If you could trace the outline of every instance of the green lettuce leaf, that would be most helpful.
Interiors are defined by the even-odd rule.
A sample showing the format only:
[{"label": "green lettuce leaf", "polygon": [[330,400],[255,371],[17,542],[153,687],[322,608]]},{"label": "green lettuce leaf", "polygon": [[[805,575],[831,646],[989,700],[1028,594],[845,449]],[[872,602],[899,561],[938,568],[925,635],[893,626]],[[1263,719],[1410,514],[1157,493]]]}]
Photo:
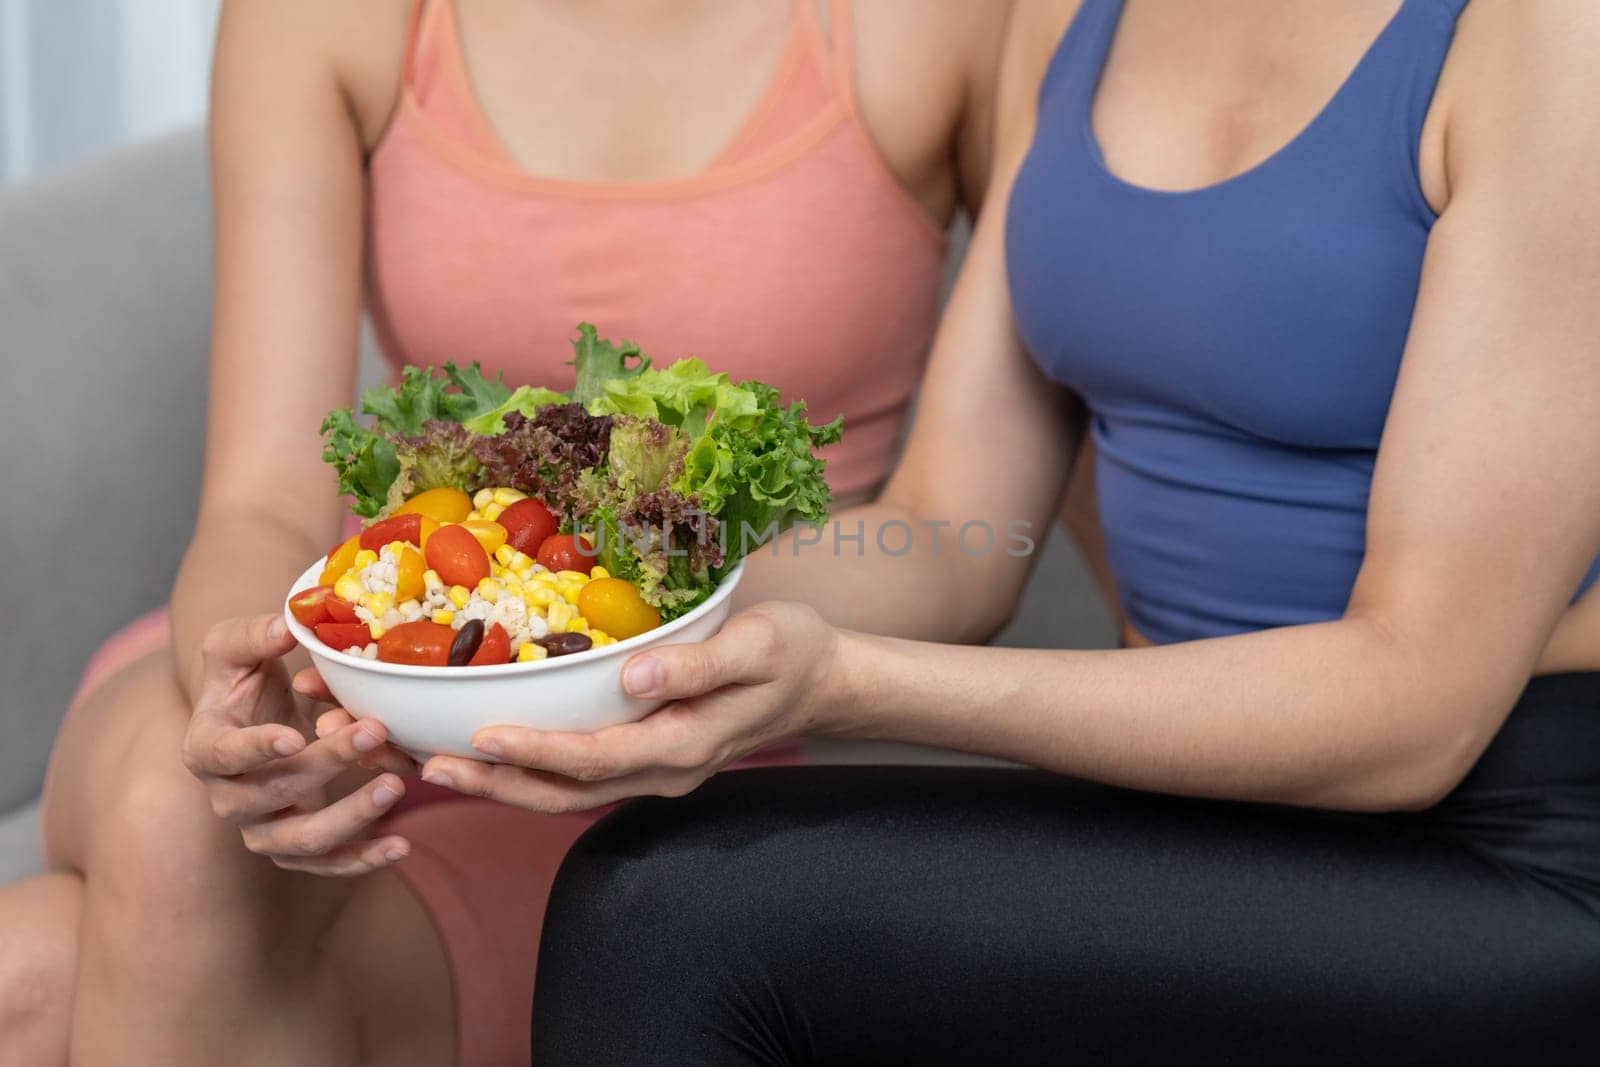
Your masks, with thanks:
[{"label": "green lettuce leaf", "polygon": [[664,370],[646,370],[634,376],[604,381],[602,395],[589,406],[596,414],[619,413],[657,421],[669,426],[682,427],[694,437],[699,434],[718,398],[718,387],[726,384],[726,375],[711,373],[704,363],[697,359],[683,359]]},{"label": "green lettuce leaf", "polygon": [[479,363],[474,361],[468,368],[459,368],[451,361],[444,365],[445,375],[458,392],[446,394],[445,401],[448,418],[463,424],[484,412],[496,408],[506,401],[512,391],[503,381],[503,371],[491,379],[483,376]]},{"label": "green lettuce leaf", "polygon": [[405,367],[399,386],[379,386],[365,392],[361,399],[361,411],[375,417],[379,432],[412,435],[422,434],[424,424],[432,420],[466,421],[503,404],[512,393],[499,374],[494,379],[484,378],[479,364],[475,362],[466,368],[459,368],[453,363],[445,363],[442,376],[435,368]]},{"label": "green lettuce leaf", "polygon": [[382,518],[391,514],[413,495],[430,489],[448,487],[471,493],[487,485],[475,447],[480,438],[460,424],[444,420],[432,420],[425,424],[422,433],[414,436],[394,435],[390,438],[398,461],[397,474],[388,487]]},{"label": "green lettuce leaf", "polygon": [[688,446],[686,437],[675,428],[656,422],[620,415],[614,419],[610,430],[609,451],[610,480],[616,493],[624,499],[667,488],[682,470]]},{"label": "green lettuce leaf", "polygon": [[[485,485],[510,485],[539,495],[565,515],[564,527],[603,531],[602,562],[614,575],[636,582],[645,598],[670,619],[704,600],[738,560],[793,524],[825,522],[831,501],[818,449],[839,440],[843,420],[812,426],[803,403],[782,404],[778,390],[759,382],[734,383],[698,359],[684,359],[657,370],[632,342],[612,343],[584,322],[574,343],[575,387],[570,393],[528,386],[512,390],[499,377],[484,377],[479,366],[405,370],[399,385],[367,391],[360,409],[374,418],[374,429],[362,428],[348,409],[331,413],[324,425],[325,459],[337,468],[341,490],[353,497],[357,514],[375,518],[421,490],[447,485],[470,491]],[[625,530],[654,529],[653,541],[640,545]]]},{"label": "green lettuce leaf", "polygon": [[659,609],[664,620],[675,618],[707,599],[718,585],[712,571],[721,558],[716,520],[707,516],[696,502],[664,489],[601,505],[592,510],[579,526],[597,547],[598,561],[614,575],[635,582],[644,600]]},{"label": "green lettuce leaf", "polygon": [[604,383],[601,395],[588,405],[591,412],[597,414],[626,414],[680,428],[694,441],[705,432],[713,415],[732,428],[748,428],[760,419],[761,397],[743,384],[734,385],[725,373],[712,373],[701,359],[681,359],[664,370],[647,370],[625,378],[608,380]]},{"label": "green lettuce leaf", "polygon": [[570,403],[572,397],[551,389],[524,385],[516,389],[504,402],[489,410],[465,420],[463,424],[469,431],[486,436],[497,436],[506,432],[505,415],[516,412],[531,420],[541,408]]},{"label": "green lettuce leaf", "polygon": [[[650,366],[650,359],[641,352],[637,344],[624,340],[620,347],[605,339],[599,338],[595,327],[587,322],[578,326],[579,336],[573,343],[575,354],[572,364],[575,369],[575,385],[570,399],[586,406],[603,394],[607,382],[626,379],[644,372]],[[628,365],[630,360],[635,361],[633,366]]]},{"label": "green lettuce leaf", "polygon": [[[840,439],[843,419],[815,428],[806,421],[804,403],[782,404],[778,390],[761,382],[731,383],[726,374],[713,372],[699,359],[683,359],[664,369],[645,369],[631,376],[604,381],[600,395],[588,403],[589,412],[644,424],[654,422],[675,430],[689,443],[669,489],[686,499],[696,499],[705,511],[721,520],[728,552],[717,571],[718,576],[771,537],[800,522],[821,523],[828,517],[831,500],[824,474],[825,464],[813,451]],[[667,587],[680,585],[685,577],[666,571],[660,577]],[[612,458],[615,463],[619,454],[613,437]]]},{"label": "green lettuce leaf", "polygon": [[352,510],[358,515],[368,518],[378,515],[386,505],[389,488],[399,474],[399,464],[394,446],[386,437],[356,423],[351,409],[337,409],[328,415],[321,427],[324,442],[323,459],[336,468],[340,493],[353,498]]},{"label": "green lettuce leaf", "polygon": [[842,417],[822,426],[811,426],[804,417],[805,405],[799,401],[786,407],[776,404],[776,391],[753,382],[763,394],[765,406],[759,424],[750,430],[726,433],[714,429],[706,435],[718,445],[718,464],[705,483],[680,486],[680,491],[695,491],[723,524],[727,549],[724,562],[717,572],[719,578],[743,557],[777,534],[799,523],[818,525],[828,520],[832,498],[824,476],[826,462],[815,456],[813,450],[838,441],[842,435]]}]

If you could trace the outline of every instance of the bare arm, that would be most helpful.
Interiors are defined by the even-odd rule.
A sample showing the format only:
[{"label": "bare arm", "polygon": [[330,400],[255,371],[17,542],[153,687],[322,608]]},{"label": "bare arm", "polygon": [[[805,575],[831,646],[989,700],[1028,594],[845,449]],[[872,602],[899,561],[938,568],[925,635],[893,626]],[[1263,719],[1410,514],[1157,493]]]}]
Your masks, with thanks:
[{"label": "bare arm", "polygon": [[335,481],[319,459],[318,425],[328,409],[347,404],[354,388],[359,305],[363,162],[359,134],[337,80],[331,49],[314,4],[231,0],[222,16],[216,57],[210,134],[216,240],[212,356],[206,464],[199,518],[172,597],[174,649],[181,681],[192,698],[196,695],[201,637],[218,620],[277,609],[291,580],[337,536],[340,509]]},{"label": "bare arm", "polygon": [[[216,239],[212,355],[206,467],[199,518],[173,594],[173,649],[178,678],[193,706],[182,750],[186,767],[205,785],[214,813],[239,826],[245,846],[285,868],[338,876],[365,873],[405,856],[408,844],[392,835],[366,841],[359,837],[405,790],[401,778],[374,769],[404,770],[411,762],[385,746],[381,725],[324,720],[314,741],[305,737],[311,703],[326,696],[310,677],[293,693],[283,659],[295,646],[279,616],[289,583],[337,536],[340,507],[335,479],[321,462],[317,428],[328,409],[349,403],[356,375],[363,189],[362,109],[348,95],[336,52],[353,39],[375,55],[386,23],[353,0],[330,6],[307,0],[229,0],[220,21],[210,129]],[[397,78],[401,48],[396,40],[392,60]]]},{"label": "bare arm", "polygon": [[1600,221],[1600,206],[1589,192],[1600,161],[1600,130],[1585,110],[1600,90],[1589,56],[1600,46],[1600,19],[1587,9],[1559,24],[1549,10],[1503,4],[1483,14],[1502,25],[1480,28],[1473,81],[1449,119],[1451,200],[1430,241],[1414,326],[1384,437],[1372,491],[1366,560],[1345,615],[1338,621],[1150,650],[1080,653],[955,650],[859,637],[846,638],[848,733],[926,741],[1021,759],[1070,774],[1164,791],[1355,808],[1404,808],[1430,805],[1464,775],[1502,723],[1600,545]]},{"label": "bare arm", "polygon": [[[781,597],[810,603],[838,625],[923,640],[977,641],[988,637],[1007,621],[1031,570],[1031,556],[1008,554],[1021,546],[1012,532],[1041,542],[1052,520],[1072,458],[1067,394],[1051,384],[1024,354],[1012,324],[1004,257],[1004,233],[1011,182],[1032,137],[1034,69],[1042,69],[1055,39],[1048,22],[1022,4],[1016,12],[1000,93],[1000,112],[1008,119],[973,241],[936,339],[906,453],[878,501],[834,516],[839,531],[849,537],[862,530],[862,542],[840,540],[836,554],[833,525],[816,546],[799,543],[810,534],[798,530],[752,556],[737,597],[743,605]],[[969,532],[970,551],[962,551],[957,538],[966,523],[980,523]],[[993,532],[994,546],[980,556],[983,528]]]}]

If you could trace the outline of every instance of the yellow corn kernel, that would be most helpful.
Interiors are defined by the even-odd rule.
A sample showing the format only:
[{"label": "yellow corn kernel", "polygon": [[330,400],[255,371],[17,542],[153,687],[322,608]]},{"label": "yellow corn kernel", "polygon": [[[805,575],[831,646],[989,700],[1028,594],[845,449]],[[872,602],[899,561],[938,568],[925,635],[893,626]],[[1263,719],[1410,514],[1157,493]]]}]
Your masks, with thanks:
[{"label": "yellow corn kernel", "polygon": [[494,488],[485,488],[480,490],[472,497],[472,505],[475,510],[480,510],[494,500],[495,492]]},{"label": "yellow corn kernel", "polygon": [[396,540],[388,543],[384,546],[384,550],[389,552],[394,559],[398,559],[401,553],[408,547],[415,548],[409,542],[401,540]]},{"label": "yellow corn kernel", "polygon": [[369,630],[373,641],[381,639],[387,631],[387,627],[383,626],[381,622],[375,619],[369,626]]},{"label": "yellow corn kernel", "polygon": [[567,625],[577,614],[574,608],[563,600],[556,600],[547,607],[546,620],[550,630],[554,632],[563,632]]},{"label": "yellow corn kernel", "polygon": [[480,520],[484,517],[479,509],[474,508],[473,510],[469,512],[466,521]]},{"label": "yellow corn kernel", "polygon": [[501,583],[492,578],[484,578],[477,584],[476,591],[481,598],[491,603],[497,602],[504,589]]},{"label": "yellow corn kernel", "polygon": [[364,585],[354,573],[348,573],[338,579],[334,586],[335,595],[351,604],[357,603],[367,592]]},{"label": "yellow corn kernel", "polygon": [[576,583],[581,585],[590,580],[589,576],[583,572],[579,571],[564,570],[556,572],[555,576],[557,580],[563,583]]},{"label": "yellow corn kernel", "polygon": [[514,550],[513,556],[508,565],[519,572],[528,572],[532,570],[535,565],[534,559],[522,552]]},{"label": "yellow corn kernel", "polygon": [[454,618],[454,611],[447,609],[435,609],[431,615],[431,621],[439,625],[452,625]]},{"label": "yellow corn kernel", "polygon": [[523,597],[530,606],[535,608],[544,609],[557,601],[559,595],[555,590],[539,584],[530,583],[524,586]]},{"label": "yellow corn kernel", "polygon": [[518,598],[524,597],[524,586],[514,575],[508,574],[501,578],[501,583],[505,593]]},{"label": "yellow corn kernel", "polygon": [[590,630],[587,620],[580,616],[576,616],[566,623],[565,631],[571,633],[576,633],[589,634]]},{"label": "yellow corn kernel", "polygon": [[582,591],[582,586],[569,583],[564,583],[558,586],[559,593],[565,600],[568,603],[575,606],[578,604]]},{"label": "yellow corn kernel", "polygon": [[558,581],[555,574],[547,570],[539,569],[534,569],[526,580],[534,581],[551,588],[555,588]]},{"label": "yellow corn kernel", "polygon": [[492,496],[493,502],[505,508],[525,498],[525,494],[512,488],[506,487],[500,487],[493,490]]},{"label": "yellow corn kernel", "polygon": [[460,585],[451,586],[447,595],[451,603],[458,609],[465,608],[471,598],[471,591]]},{"label": "yellow corn kernel", "polygon": [[503,505],[493,502],[481,509],[483,518],[493,521],[498,519],[505,509]]},{"label": "yellow corn kernel", "polygon": [[547,658],[549,652],[542,646],[532,642],[528,642],[519,647],[518,654],[518,662],[534,662]]},{"label": "yellow corn kernel", "polygon": [[354,561],[352,565],[354,569],[360,570],[376,562],[378,558],[378,554],[372,550],[368,549],[361,549],[356,554]]},{"label": "yellow corn kernel", "polygon": [[437,589],[443,588],[444,584],[440,575],[435,570],[429,569],[425,571],[423,576],[425,588],[430,591]]},{"label": "yellow corn kernel", "polygon": [[611,577],[610,573],[602,566],[597,565],[592,568],[589,576],[591,580],[601,580]]},{"label": "yellow corn kernel", "polygon": [[381,618],[387,611],[395,606],[393,595],[386,593],[369,593],[362,596],[358,602],[360,606],[366,608],[375,618]]},{"label": "yellow corn kernel", "polygon": [[517,551],[508,544],[503,544],[494,551],[494,559],[503,566],[510,567],[514,561]]},{"label": "yellow corn kernel", "polygon": [[602,631],[590,628],[589,633],[592,643],[596,648],[615,643],[615,639],[609,635]]}]

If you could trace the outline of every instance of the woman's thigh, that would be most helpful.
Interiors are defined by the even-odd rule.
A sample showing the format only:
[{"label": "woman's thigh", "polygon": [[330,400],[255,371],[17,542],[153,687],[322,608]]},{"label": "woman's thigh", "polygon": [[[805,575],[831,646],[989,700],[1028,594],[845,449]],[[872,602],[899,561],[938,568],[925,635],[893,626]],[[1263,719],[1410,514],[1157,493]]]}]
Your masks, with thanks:
[{"label": "woman's thigh", "polygon": [[[169,650],[164,647],[117,670],[83,696],[68,711],[53,750],[45,784],[42,813],[46,853],[51,866],[84,874],[90,893],[104,903],[113,898],[125,900],[153,923],[168,914],[176,931],[195,921],[248,915],[245,906],[291,908],[290,917],[323,924],[349,891],[348,883],[315,879],[294,880],[267,860],[245,850],[237,828],[214,815],[205,787],[183,766],[182,745],[191,709],[177,682]],[[228,948],[227,938],[215,939],[218,949]]]},{"label": "woman's thigh", "polygon": [[[214,816],[202,785],[183,768],[180,745],[190,715],[165,649],[132,662],[89,691],[68,713],[56,743],[47,779],[43,813],[47,853],[53,867],[82,873],[85,886],[84,949],[94,996],[111,993],[130,1003],[106,1011],[135,1010],[147,1017],[160,1013],[154,1004],[135,1004],[141,984],[126,980],[128,974],[148,978],[147,992],[161,997],[160,1010],[181,1012],[186,989],[214,1004],[236,996],[259,1006],[263,1019],[286,1010],[283,1001],[325,995],[325,1006],[307,1005],[307,1037],[322,1027],[352,1027],[364,1049],[384,1052],[372,1062],[439,1064],[453,1061],[454,1011],[443,945],[423,906],[392,871],[348,881],[286,872],[245,849],[236,828]],[[285,985],[285,968],[298,969],[298,977]]]},{"label": "woman's thigh", "polygon": [[606,819],[576,845],[555,885],[541,953],[533,1039],[540,1064],[880,1062],[957,1063],[1165,1062],[1308,1063],[1393,1062],[1587,1062],[1600,1039],[1600,924],[1594,897],[1552,887],[1428,829],[1422,822],[1175,799],[1082,786],[1033,772],[934,768],[812,768],[721,776],[685,800],[636,802]]},{"label": "woman's thigh", "polygon": [[222,838],[224,830],[210,813],[202,786],[188,775],[181,762],[181,742],[190,710],[177,684],[169,651],[163,647],[120,668],[85,693],[70,707],[57,734],[45,780],[42,809],[45,854],[53,867],[83,872],[93,844],[125,828],[119,825],[124,818],[138,818],[161,791],[159,819],[178,818],[195,828]]}]

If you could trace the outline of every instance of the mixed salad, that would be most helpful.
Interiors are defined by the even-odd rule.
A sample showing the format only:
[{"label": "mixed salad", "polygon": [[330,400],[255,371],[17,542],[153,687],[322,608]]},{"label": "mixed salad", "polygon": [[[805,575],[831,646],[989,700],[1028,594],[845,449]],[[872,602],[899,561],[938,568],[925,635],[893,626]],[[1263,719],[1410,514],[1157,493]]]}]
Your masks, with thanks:
[{"label": "mixed salad", "polygon": [[368,426],[350,408],[333,411],[323,423],[324,454],[366,528],[329,552],[317,586],[291,597],[289,610],[331,648],[389,662],[437,666],[524,662],[582,651],[643,633],[702,604],[742,557],[796,523],[822,523],[831,501],[816,449],[839,440],[843,419],[813,427],[801,402],[781,404],[777,390],[758,381],[734,382],[693,358],[657,370],[634,343],[613,344],[584,323],[574,344],[575,386],[568,392],[528,386],[514,388],[471,367],[406,368],[398,385],[369,390],[360,401]]}]

